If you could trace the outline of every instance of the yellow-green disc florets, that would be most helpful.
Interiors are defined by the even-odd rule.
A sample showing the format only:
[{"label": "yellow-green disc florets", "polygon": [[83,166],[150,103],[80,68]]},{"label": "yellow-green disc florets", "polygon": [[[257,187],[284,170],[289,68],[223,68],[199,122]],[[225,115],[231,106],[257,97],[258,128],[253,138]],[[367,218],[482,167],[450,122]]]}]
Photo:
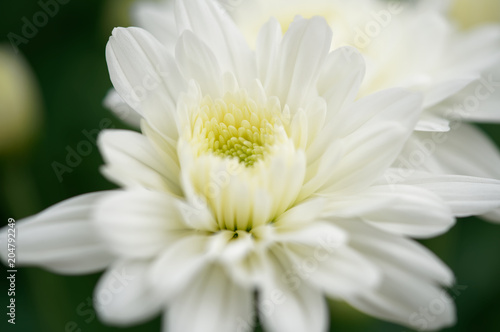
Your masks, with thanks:
[{"label": "yellow-green disc florets", "polygon": [[277,139],[277,126],[281,125],[279,104],[272,108],[267,105],[259,105],[242,91],[235,93],[228,93],[222,98],[214,100],[208,96],[202,99],[199,112],[194,118],[193,138],[201,144],[200,153],[208,153],[225,158],[236,158],[241,164],[250,167],[263,158]]}]

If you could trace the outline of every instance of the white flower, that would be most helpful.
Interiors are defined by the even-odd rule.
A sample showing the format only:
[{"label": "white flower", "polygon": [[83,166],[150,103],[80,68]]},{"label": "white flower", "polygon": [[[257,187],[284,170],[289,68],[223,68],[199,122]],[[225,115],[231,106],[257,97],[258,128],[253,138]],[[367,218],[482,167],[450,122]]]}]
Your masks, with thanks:
[{"label": "white flower", "polygon": [[[406,237],[426,238],[442,233],[454,224],[454,215],[482,213],[500,205],[500,182],[467,177],[414,174],[406,184],[386,184],[384,176],[396,159],[417,122],[422,101],[420,94],[397,89],[383,91],[356,100],[364,74],[364,60],[357,51],[343,48],[330,52],[332,31],[322,18],[296,19],[283,37],[278,22],[272,20],[262,28],[256,52],[252,52],[230,18],[210,0],[176,1],[176,28],[181,32],[173,54],[147,31],[137,28],[115,29],[106,50],[111,80],[122,100],[142,116],[142,133],[118,130],[105,131],[98,141],[106,163],[102,171],[111,180],[122,186],[122,190],[84,195],[63,202],[19,223],[18,256],[21,264],[39,265],[60,273],[86,273],[109,267],[96,288],[99,318],[111,324],[127,325],[143,321],[163,312],[166,332],[220,332],[251,331],[257,315],[267,331],[327,331],[328,312],[324,295],[345,301],[370,315],[423,330],[431,330],[454,324],[454,303],[440,287],[454,283],[452,273],[435,255]],[[443,310],[423,319],[419,310],[438,299],[443,302]]]},{"label": "white flower", "polygon": [[[423,110],[411,141],[395,165],[440,174],[457,174],[500,179],[500,154],[488,136],[463,122],[500,122],[500,25],[480,26],[469,31],[459,31],[445,14],[450,10],[448,2],[421,0],[418,5],[372,0],[313,0],[305,2],[298,0],[220,0],[250,44],[255,45],[260,27],[271,17],[275,17],[284,32],[297,14],[307,18],[317,15],[324,16],[333,31],[332,49],[346,45],[352,46],[361,51],[367,63],[367,72],[358,94],[359,97],[388,88],[399,87],[424,92]],[[174,25],[176,20],[173,2],[165,1],[159,4],[139,3],[133,13],[136,23],[156,36],[173,53],[177,32]],[[493,210],[485,217],[500,223],[500,210]],[[424,160],[409,161],[410,155],[425,154]],[[432,137],[443,132],[450,132],[444,138],[437,140]],[[114,109],[123,104],[109,102],[108,107]],[[351,48],[344,48],[346,58],[350,57]],[[460,143],[468,142],[458,150],[452,147]],[[430,147],[424,144],[429,140],[433,143]],[[135,114],[129,108],[127,114]],[[112,93],[115,100],[120,100]]]}]

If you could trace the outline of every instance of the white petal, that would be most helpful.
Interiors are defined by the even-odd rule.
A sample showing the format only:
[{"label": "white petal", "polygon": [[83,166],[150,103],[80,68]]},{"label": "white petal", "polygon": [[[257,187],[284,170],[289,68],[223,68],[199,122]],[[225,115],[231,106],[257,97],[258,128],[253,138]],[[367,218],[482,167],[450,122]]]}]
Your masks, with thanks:
[{"label": "white petal", "polygon": [[371,262],[379,264],[378,262],[382,261],[387,265],[397,267],[421,279],[427,279],[446,286],[450,286],[454,281],[453,274],[450,269],[437,258],[431,251],[412,240],[385,232],[359,221],[349,220],[342,221],[336,220],[336,225],[349,233],[349,244],[356,250]]},{"label": "white petal", "polygon": [[175,198],[168,194],[142,190],[118,192],[106,198],[99,204],[95,214],[95,226],[107,241],[114,252],[122,256],[132,258],[144,258],[153,257],[177,240],[190,233],[192,229],[186,222],[182,203]]},{"label": "white petal", "polygon": [[[57,204],[33,216],[16,222],[16,262],[19,266],[28,265],[39,266],[58,273],[69,274],[79,274],[92,273],[102,270],[112,262],[114,258],[92,224],[91,219],[92,211],[99,202],[112,192],[98,192],[75,197]],[[0,236],[3,248],[7,248],[7,234],[9,227],[4,227]],[[7,251],[2,249],[2,259],[7,262]]]},{"label": "white petal", "polygon": [[239,29],[225,11],[220,6],[216,1],[197,0],[185,1],[181,1],[177,0],[175,4],[175,14],[179,34],[186,30],[191,30],[198,38],[206,43],[214,53],[216,58],[222,66],[221,70],[232,72],[236,77],[240,86],[244,86],[252,81],[256,76],[256,67],[254,54],[250,49]]},{"label": "white petal", "polygon": [[445,202],[437,195],[427,190],[412,186],[396,185],[388,186],[374,186],[366,190],[361,194],[350,196],[334,197],[330,201],[327,214],[341,218],[350,218],[357,217],[372,225],[388,232],[414,237],[427,237],[436,236],[446,231],[454,225],[455,220],[451,210]]},{"label": "white petal", "polygon": [[[493,72],[483,76],[479,84],[474,86],[475,89],[474,94],[480,101],[480,105],[477,110],[464,114],[465,118],[471,121],[490,123],[500,123],[500,62],[496,67]],[[488,88],[487,92],[491,92],[491,95],[487,95],[487,99],[484,99],[485,88]],[[481,89],[480,93],[477,89]],[[469,93],[465,98],[470,95]]]},{"label": "white petal", "polygon": [[325,179],[322,186],[318,191],[321,193],[330,193],[353,190],[358,190],[369,185],[389,166],[390,166],[400,150],[402,141],[410,135],[401,127],[396,124],[380,124],[380,126],[368,128],[362,132],[358,133],[346,141],[343,151],[346,151],[339,161],[331,171],[331,175]]},{"label": "white petal", "polygon": [[302,187],[306,170],[306,158],[302,151],[287,151],[284,149],[275,155],[266,167],[268,168],[267,172],[263,171],[263,179],[268,187],[268,191],[272,193],[273,201],[273,210],[274,216],[279,216],[289,208],[295,201]]},{"label": "white petal", "polygon": [[273,78],[270,84],[266,87],[270,94],[278,96],[282,100],[286,102],[294,112],[301,107],[305,107],[308,99],[316,94],[315,88],[318,78],[322,71],[324,62],[331,46],[332,31],[323,18],[315,17],[309,20],[301,19],[297,19],[291,24],[289,29],[283,39]]},{"label": "white petal", "polygon": [[358,293],[362,293],[380,284],[381,274],[377,267],[364,257],[347,246],[335,244],[334,246],[322,241],[316,243],[315,247],[308,247],[290,244],[285,247],[289,255],[293,260],[294,266],[286,271],[284,277],[289,284],[293,287],[299,287],[301,283],[305,282],[310,283],[318,289],[323,290],[329,296],[335,298],[344,298]]},{"label": "white petal", "polygon": [[[453,324],[455,320],[455,311],[453,302],[439,284],[449,286],[453,281],[453,276],[450,270],[429,251],[425,248],[410,240],[379,231],[359,222],[346,221],[337,223],[351,233],[351,246],[375,265],[383,272],[382,282],[379,286],[365,292],[346,299],[348,303],[368,314],[384,319],[422,330],[436,330]],[[430,314],[427,319],[422,320],[422,310],[426,310]]]},{"label": "white petal", "polygon": [[392,122],[400,123],[402,126],[413,129],[420,114],[422,103],[422,95],[419,93],[414,93],[401,89],[390,89],[372,94],[357,101],[348,107],[337,113],[333,119],[333,122],[337,122],[335,127],[329,128],[339,131],[338,136],[344,137],[356,131],[361,131],[370,125],[376,126],[381,123]]},{"label": "white petal", "polygon": [[474,75],[461,78],[457,78],[449,81],[443,82],[436,84],[430,89],[426,91],[425,96],[424,104],[424,108],[427,108],[437,104],[442,101],[463,89],[470,84],[479,78],[479,75]]},{"label": "white petal", "polygon": [[473,112],[467,113],[465,114],[461,113],[465,121],[480,123],[492,123],[496,124],[500,123],[500,92],[500,88],[495,96],[491,96],[488,100],[482,101],[479,108]]},{"label": "white petal", "polygon": [[99,317],[104,323],[109,324],[123,326],[127,326],[140,323],[146,321],[160,313],[166,301],[162,294],[156,291],[148,281],[147,276],[149,266],[149,262],[133,261],[124,261],[116,264],[107,271],[101,278],[95,289],[94,300],[94,305]]},{"label": "white petal", "polygon": [[446,69],[445,75],[455,76],[459,73],[471,73],[476,74],[481,72],[498,62],[500,54],[500,26],[491,24],[491,25],[486,24],[475,29],[457,34],[450,44],[449,48],[447,52],[448,56],[442,59],[446,64],[441,68]]},{"label": "white petal", "polygon": [[[265,267],[265,263],[266,259],[264,258],[267,253],[261,247],[253,245],[252,250],[243,259],[236,261],[224,260],[223,263],[229,275],[239,284],[245,287],[256,287],[264,282],[269,276],[269,271]],[[228,245],[226,252],[227,255],[231,249]],[[225,257],[221,258],[225,260]]]},{"label": "white petal", "polygon": [[253,310],[253,294],[252,290],[242,288],[231,281],[220,267],[213,266],[206,269],[204,273],[200,273],[190,286],[178,298],[173,301],[168,311],[164,322],[166,331],[173,332],[232,332],[236,331],[249,332],[253,330],[254,323]]},{"label": "white petal", "polygon": [[[500,179],[500,154],[496,145],[488,136],[474,126],[463,123],[459,123],[454,126],[453,130],[447,133],[417,133],[407,145],[404,151],[398,160],[397,165],[406,167],[411,166],[416,169],[436,173],[455,174],[486,178]],[[494,210],[482,217],[489,221],[500,222],[500,215]],[[396,181],[401,176],[396,174],[394,180]],[[410,157],[419,156],[418,160]],[[419,158],[424,155],[426,158]]]},{"label": "white petal", "polygon": [[178,161],[171,158],[169,154],[165,153],[161,153],[155,149],[146,136],[132,131],[120,130],[106,130],[100,134],[98,141],[98,145],[106,163],[103,169],[103,173],[112,181],[122,186],[129,188],[144,188],[170,192],[176,195],[181,195],[182,192],[180,188],[178,179],[179,169]]},{"label": "white petal", "polygon": [[150,142],[154,147],[156,151],[160,155],[165,154],[167,159],[170,159],[178,162],[177,140],[171,138],[159,131],[156,127],[151,125],[145,121],[141,121],[141,130],[143,134],[148,138]]},{"label": "white petal", "polygon": [[387,273],[378,289],[347,300],[349,304],[366,313],[381,319],[401,324],[420,331],[433,331],[451,326],[456,322],[455,306],[452,298],[443,290],[427,281],[416,278],[412,275],[402,270],[392,269],[383,266]]},{"label": "white petal", "polygon": [[500,74],[500,63],[497,63],[493,68],[486,71],[480,79],[470,84],[464,89],[452,97],[447,99],[435,107],[435,110],[441,113],[443,117],[447,118],[454,122],[459,121],[470,121],[490,123],[496,123],[500,122],[500,84],[499,80]]},{"label": "white petal", "polygon": [[177,99],[179,95],[186,87],[186,82],[180,73],[174,59],[169,53],[151,34],[140,28],[116,28],[106,47],[106,57],[111,79],[116,90],[126,103],[159,128],[165,134],[173,138],[177,138],[177,131],[175,113]]},{"label": "white petal", "polygon": [[269,256],[269,263],[274,273],[274,279],[268,280],[259,293],[258,302],[260,319],[266,331],[273,332],[279,332],[283,331],[292,332],[301,332],[305,331],[316,332],[323,332],[327,330],[328,314],[328,310],[326,302],[322,294],[318,290],[303,281],[298,285],[286,279],[286,266],[291,267],[292,263],[280,250],[276,249]]},{"label": "white petal", "polygon": [[174,6],[173,1],[165,1],[161,3],[141,2],[135,3],[131,11],[133,22],[138,26],[150,32],[173,54],[174,49],[177,38],[177,34],[176,21],[174,13]]},{"label": "white petal", "polygon": [[280,24],[275,18],[271,18],[260,30],[256,47],[257,67],[260,80],[263,82],[264,86],[267,86],[272,78],[272,74],[278,58],[282,37],[282,30]]},{"label": "white petal", "polygon": [[480,130],[471,125],[461,123],[459,127],[455,127],[449,133],[438,135],[420,133],[416,136],[419,140],[420,147],[429,153],[432,159],[438,163],[442,172],[453,174],[500,179],[500,154],[499,149],[491,139]]},{"label": "white petal", "polygon": [[[214,255],[222,261],[225,265],[228,270],[230,270],[232,266],[239,263],[250,254],[255,247],[254,235],[249,233],[245,231],[237,231],[236,233],[232,231],[227,231],[228,235],[226,235],[224,240],[222,241],[221,246],[222,251],[214,252]],[[238,234],[237,238],[234,238],[235,234]],[[219,237],[222,237],[221,234],[219,234]],[[242,284],[248,284],[247,282]]]},{"label": "white petal", "polygon": [[[279,332],[283,331],[292,332],[300,332],[304,331],[317,332],[323,332],[327,330],[328,320],[328,308],[325,300],[322,294],[315,289],[309,286],[303,285],[300,289],[294,292],[286,291],[281,292],[281,289],[274,289],[261,292],[262,300],[260,303],[260,318],[265,329],[270,332]],[[277,298],[276,303],[264,301],[272,301]],[[274,295],[273,291],[279,292]]]},{"label": "white petal", "polygon": [[273,238],[275,242],[298,244],[305,245],[313,248],[318,247],[324,248],[325,246],[330,251],[341,246],[347,242],[347,236],[345,232],[331,224],[317,220],[313,222],[300,224],[290,225],[281,220],[280,222],[275,224]]},{"label": "white petal", "polygon": [[311,196],[313,194],[323,185],[328,178],[332,176],[332,171],[340,162],[344,154],[344,146],[338,141],[329,145],[325,151],[321,151],[319,148],[313,149],[308,149],[307,153],[308,153],[307,159],[308,163],[306,177],[299,195],[297,201],[301,201],[301,200]]},{"label": "white petal", "polygon": [[415,131],[434,132],[446,132],[450,130],[450,120],[440,116],[436,115],[431,112],[427,111],[428,112],[423,112],[415,128]]},{"label": "white petal", "polygon": [[464,217],[483,214],[500,207],[500,181],[492,179],[454,175],[438,175],[422,172],[413,172],[410,176],[406,177],[393,176],[392,179],[397,179],[401,183],[413,185],[426,189],[434,193],[443,199],[450,207],[454,215],[458,217]]},{"label": "white petal", "polygon": [[489,212],[481,216],[483,218],[486,220],[496,223],[500,223],[500,208]]},{"label": "white petal", "polygon": [[212,51],[206,44],[190,31],[184,31],[180,37],[176,45],[176,58],[182,71],[186,78],[196,80],[200,87],[203,95],[209,94],[213,97],[220,96],[222,91],[220,91],[222,73],[217,59]]},{"label": "white petal", "polygon": [[324,129],[322,133],[309,149],[327,149],[330,144],[341,144],[343,154],[339,162],[332,168],[329,176],[325,178],[321,190],[325,192],[332,192],[342,190],[351,190],[365,186],[371,183],[373,179],[381,175],[386,169],[397,157],[411,133],[415,125],[420,112],[421,100],[421,95],[397,89],[381,92],[371,95],[360,100],[344,111],[339,112]]},{"label": "white petal", "polygon": [[140,128],[140,124],[142,116],[138,113],[125,102],[114,89],[111,89],[106,96],[104,102],[104,107],[109,109],[121,120],[127,124],[134,128]]},{"label": "white petal", "polygon": [[[304,108],[299,110],[293,116],[290,126],[289,132],[290,132],[289,136],[294,142],[296,149],[307,149],[315,139],[325,125],[325,121],[328,113],[326,101],[322,98],[318,97],[314,97],[307,101]],[[313,159],[310,163],[317,159]]]},{"label": "white petal", "polygon": [[315,221],[323,211],[325,203],[325,199],[319,197],[315,197],[305,201],[289,209],[279,216],[276,221],[274,225],[291,225],[306,224]]},{"label": "white petal", "polygon": [[152,284],[164,294],[167,298],[171,299],[191,287],[192,280],[207,266],[211,259],[209,252],[209,246],[211,238],[208,234],[185,234],[177,241],[169,245],[163,252],[159,253],[158,258],[153,262],[149,279]]},{"label": "white petal", "polygon": [[317,85],[319,95],[327,101],[329,114],[328,121],[337,112],[342,109],[345,105],[350,105],[354,100],[358,93],[365,74],[366,67],[363,57],[359,51],[352,47],[342,47],[330,53],[328,56]]}]

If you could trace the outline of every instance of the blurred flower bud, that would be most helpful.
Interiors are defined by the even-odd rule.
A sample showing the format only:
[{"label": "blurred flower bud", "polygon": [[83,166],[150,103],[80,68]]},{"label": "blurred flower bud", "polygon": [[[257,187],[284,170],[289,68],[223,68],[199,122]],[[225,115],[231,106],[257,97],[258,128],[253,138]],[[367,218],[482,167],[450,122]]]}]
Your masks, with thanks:
[{"label": "blurred flower bud", "polygon": [[451,16],[464,28],[469,28],[478,25],[488,23],[500,23],[500,0],[453,0],[451,11]]},{"label": "blurred flower bud", "polygon": [[41,123],[41,101],[39,89],[35,79],[28,64],[19,52],[17,55],[11,48],[6,45],[0,45],[0,156],[7,155],[19,154],[23,152],[30,146],[39,130]]},{"label": "blurred flower bud", "polygon": [[135,23],[132,18],[131,11],[133,6],[142,1],[147,2],[152,2],[159,1],[165,2],[165,0],[106,0],[103,8],[101,20],[101,26],[105,37],[108,38],[111,33],[112,29],[119,26],[124,27],[135,25]]},{"label": "blurred flower bud", "polygon": [[137,1],[133,0],[106,0],[103,7],[101,24],[103,33],[107,37],[109,36],[111,31],[114,27],[123,26],[131,26],[130,11],[131,5]]}]

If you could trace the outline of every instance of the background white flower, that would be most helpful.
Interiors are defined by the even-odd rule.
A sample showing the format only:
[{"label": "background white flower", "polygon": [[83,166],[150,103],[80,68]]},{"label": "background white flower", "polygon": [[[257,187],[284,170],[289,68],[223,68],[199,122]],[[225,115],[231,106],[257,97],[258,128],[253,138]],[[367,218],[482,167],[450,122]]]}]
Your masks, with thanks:
[{"label": "background white flower", "polygon": [[500,23],[500,2],[496,0],[453,0],[451,6],[451,15],[453,19],[457,20],[462,27],[469,28],[482,24],[489,23]]},{"label": "background white flower", "polygon": [[[397,89],[379,92],[355,101],[364,73],[363,58],[353,49],[349,59],[344,58],[345,48],[330,53],[331,31],[323,19],[296,19],[282,39],[281,28],[273,19],[263,28],[255,55],[229,18],[210,1],[177,1],[177,27],[181,32],[174,55],[150,34],[140,28],[116,29],[107,47],[107,57],[112,81],[123,101],[142,115],[142,134],[129,131],[106,131],[99,140],[106,164],[102,172],[125,190],[91,194],[72,199],[18,224],[25,239],[18,243],[20,263],[40,265],[61,273],[81,273],[95,271],[111,265],[96,289],[97,299],[112,287],[117,274],[124,270],[133,281],[108,304],[97,308],[105,322],[126,325],[147,319],[166,310],[165,331],[220,331],[249,330],[254,321],[254,300],[261,320],[268,331],[325,331],[327,322],[326,304],[322,294],[345,300],[366,313],[413,327],[412,314],[439,296],[447,299],[445,311],[419,328],[430,330],[454,323],[454,306],[439,286],[453,283],[453,275],[433,254],[405,237],[430,237],[446,231],[454,222],[453,216],[482,213],[500,205],[500,185],[498,181],[417,173],[405,184],[385,184],[383,175],[395,161],[418,120],[422,100],[420,95]],[[268,299],[274,303],[273,311],[265,310]]]}]

